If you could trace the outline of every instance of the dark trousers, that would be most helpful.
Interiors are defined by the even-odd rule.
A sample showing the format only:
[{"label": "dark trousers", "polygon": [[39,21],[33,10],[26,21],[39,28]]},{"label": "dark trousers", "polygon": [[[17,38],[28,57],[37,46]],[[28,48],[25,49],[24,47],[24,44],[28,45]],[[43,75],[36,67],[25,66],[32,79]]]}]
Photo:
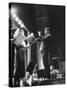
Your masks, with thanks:
[{"label": "dark trousers", "polygon": [[15,86],[20,86],[20,79],[25,77],[25,65],[24,56],[24,52],[22,48],[23,47],[19,47],[18,46],[17,51],[16,60],[17,58],[16,63],[16,67],[15,80],[14,84],[15,82]]},{"label": "dark trousers", "polygon": [[43,61],[45,69],[45,77],[50,78],[50,68],[48,58],[48,52],[47,50],[44,54]]},{"label": "dark trousers", "polygon": [[[42,69],[44,70],[39,70],[37,71],[38,75],[38,77],[43,77],[47,78],[45,77],[50,78],[50,68],[48,58],[48,49],[47,45],[44,49],[44,53],[43,62],[45,69],[46,70]],[[33,52],[32,50],[32,56],[33,54],[32,59],[29,65],[28,66],[27,70],[31,75],[32,73],[34,68],[36,63],[37,63],[37,56],[36,52],[37,54],[36,49],[35,47]],[[45,48],[46,48],[46,49],[45,50]]]},{"label": "dark trousers", "polygon": [[33,68],[34,70],[35,65],[37,62],[37,43],[36,43],[32,45],[31,50],[31,60],[28,66],[26,71],[28,71],[31,75],[33,72]]}]

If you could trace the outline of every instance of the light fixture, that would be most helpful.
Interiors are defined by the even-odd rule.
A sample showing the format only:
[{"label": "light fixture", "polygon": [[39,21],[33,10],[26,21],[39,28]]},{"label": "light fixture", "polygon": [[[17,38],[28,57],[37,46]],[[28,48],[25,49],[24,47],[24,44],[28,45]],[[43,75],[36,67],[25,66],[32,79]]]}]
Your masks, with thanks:
[{"label": "light fixture", "polygon": [[22,23],[22,21],[20,20],[18,20],[18,24],[21,25]]},{"label": "light fixture", "polygon": [[20,26],[22,27],[20,28],[25,27],[24,23],[23,22]]},{"label": "light fixture", "polygon": [[16,7],[12,7],[11,10],[11,14],[13,18],[15,18],[17,14],[17,10]]},{"label": "light fixture", "polygon": [[13,16],[11,17],[16,18],[16,14],[15,13],[11,15]]},{"label": "light fixture", "polygon": [[15,19],[15,21],[19,22],[19,18],[17,16],[13,19]]},{"label": "light fixture", "polygon": [[15,7],[12,7],[11,10],[11,14],[18,12],[17,11]]}]

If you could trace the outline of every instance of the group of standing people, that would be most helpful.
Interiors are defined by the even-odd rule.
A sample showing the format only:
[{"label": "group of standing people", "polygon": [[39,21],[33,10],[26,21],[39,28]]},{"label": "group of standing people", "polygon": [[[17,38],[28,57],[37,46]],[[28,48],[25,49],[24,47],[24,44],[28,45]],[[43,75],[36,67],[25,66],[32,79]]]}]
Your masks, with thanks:
[{"label": "group of standing people", "polygon": [[[50,68],[48,60],[48,53],[50,46],[50,41],[51,37],[50,28],[47,24],[48,21],[46,20],[48,20],[46,16],[44,15],[48,15],[46,13],[46,8],[44,6],[42,7],[33,5],[31,6],[29,7],[28,5],[29,8],[30,9],[32,10],[33,13],[35,9],[36,17],[34,17],[37,18],[37,16],[40,20],[42,16],[43,17],[41,21],[40,24],[44,24],[40,26],[39,23],[39,21],[35,23],[33,24],[29,25],[32,27],[30,30],[28,28],[28,30],[25,30],[24,31],[24,27],[20,28],[18,28],[15,32],[13,36],[14,40],[13,42],[15,43],[11,44],[15,47],[14,48],[11,54],[12,54],[11,58],[12,58],[10,62],[11,62],[10,68],[14,68],[9,71],[13,72],[9,74],[12,74],[10,75],[9,76],[11,80],[11,77],[14,77],[14,83],[15,85],[13,86],[20,86],[20,80],[23,79],[24,83],[25,81],[28,85],[27,79],[28,81],[28,77],[29,79],[31,75],[32,77],[33,71],[35,66],[37,65],[37,72],[38,78],[42,78],[46,79],[45,78],[49,79],[50,77]],[[31,62],[30,60],[29,64],[25,70],[25,56],[26,58],[25,54],[26,50],[31,46]],[[32,20],[28,21],[27,22],[28,19],[27,17],[27,21],[26,19],[27,23],[29,23],[31,21],[32,21],[32,23],[33,23],[33,20],[34,18],[33,18],[32,18],[33,14],[30,15],[29,11],[30,12],[29,10],[28,11],[27,9],[27,7],[25,7],[24,11],[26,10],[25,14],[26,12],[29,13],[29,15],[24,14],[26,15],[24,16],[26,16],[25,19],[26,17],[30,16],[29,17],[29,20],[31,16],[31,19]],[[34,24],[35,24],[38,23],[39,26],[37,27],[39,27],[43,26],[42,27],[41,29],[33,28]],[[35,43],[29,42],[27,40],[28,37],[31,38],[32,36],[32,40],[30,41],[33,41],[33,39]],[[25,36],[25,31],[26,31],[27,34],[28,32],[28,31],[29,30],[29,32],[29,35],[27,36],[26,34]],[[29,85],[31,85],[32,84],[31,79]],[[32,9],[31,8],[31,7],[34,7],[35,7],[33,11],[33,8]],[[45,10],[45,11],[42,11],[42,9]],[[30,45],[32,44],[32,46]],[[18,37],[20,38],[17,38]]]},{"label": "group of standing people", "polygon": [[[39,32],[40,33],[37,40],[35,39],[36,41],[35,42],[31,47],[31,61],[30,61],[28,66],[27,67],[25,71],[25,52],[30,45],[30,43],[28,44],[27,45],[26,41],[23,41],[19,46],[15,46],[16,48],[16,55],[15,53],[16,57],[16,67],[13,69],[17,68],[16,69],[16,71],[14,70],[15,72],[15,80],[14,84],[19,86],[20,84],[20,79],[24,79],[24,80],[27,84],[32,85],[32,76],[35,65],[37,64],[37,74],[38,78],[40,78],[49,79],[50,77],[50,68],[48,58],[49,41],[51,37],[51,35],[48,27],[45,27],[43,31]],[[23,32],[23,30],[17,29],[14,35],[14,39],[19,33],[20,31],[21,33],[21,34],[25,36]],[[30,35],[30,37],[34,36],[32,37],[35,38],[34,34],[35,33],[31,34],[27,37],[27,39]],[[28,79],[30,79],[29,83],[28,84]],[[18,33],[16,36],[16,32],[18,31]],[[24,49],[25,47],[25,51]]]}]

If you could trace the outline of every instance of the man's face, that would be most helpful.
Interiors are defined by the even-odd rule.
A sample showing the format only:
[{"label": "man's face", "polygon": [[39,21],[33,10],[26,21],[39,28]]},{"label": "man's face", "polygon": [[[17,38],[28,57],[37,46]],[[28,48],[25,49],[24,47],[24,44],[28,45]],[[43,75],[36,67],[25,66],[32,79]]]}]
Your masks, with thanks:
[{"label": "man's face", "polygon": [[49,33],[49,27],[45,27],[47,28],[44,28],[44,31],[45,35]]},{"label": "man's face", "polygon": [[52,65],[50,67],[50,71],[54,71],[52,70],[54,69]]}]

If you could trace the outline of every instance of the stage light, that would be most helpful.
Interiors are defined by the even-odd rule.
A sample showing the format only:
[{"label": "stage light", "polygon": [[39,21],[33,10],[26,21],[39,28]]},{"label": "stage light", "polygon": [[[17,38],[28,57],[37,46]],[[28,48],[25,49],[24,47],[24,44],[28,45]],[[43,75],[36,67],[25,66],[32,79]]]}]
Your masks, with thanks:
[{"label": "stage light", "polygon": [[17,15],[17,9],[14,7],[12,7],[11,10],[11,14],[14,19]]},{"label": "stage light", "polygon": [[19,19],[16,15],[15,20],[15,21],[19,22]]},{"label": "stage light", "polygon": [[25,27],[24,23],[23,22],[20,26],[22,27],[20,28]]},{"label": "stage light", "polygon": [[20,21],[19,19],[18,24],[21,25],[22,23],[21,19]]},{"label": "stage light", "polygon": [[16,16],[16,14],[12,14],[12,17],[15,18]]},{"label": "stage light", "polygon": [[15,7],[12,7],[11,10],[11,14],[18,12],[17,11]]}]

